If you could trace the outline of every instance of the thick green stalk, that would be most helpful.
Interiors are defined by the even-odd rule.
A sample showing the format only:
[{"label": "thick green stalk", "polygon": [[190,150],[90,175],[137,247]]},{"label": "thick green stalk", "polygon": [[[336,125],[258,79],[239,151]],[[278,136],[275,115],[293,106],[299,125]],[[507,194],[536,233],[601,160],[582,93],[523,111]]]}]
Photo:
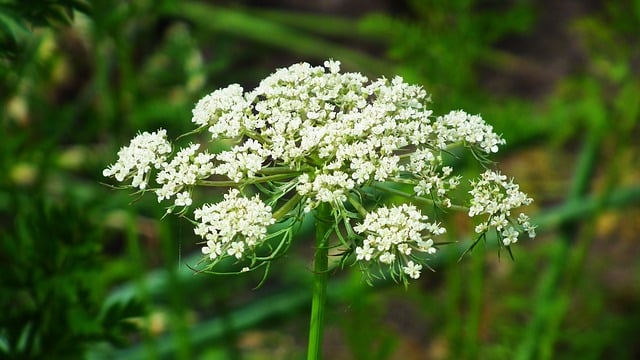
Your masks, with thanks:
[{"label": "thick green stalk", "polygon": [[331,220],[331,208],[329,204],[321,203],[316,209],[316,224],[315,238],[316,246],[314,260],[313,294],[312,303],[307,360],[316,360],[321,358],[322,339],[324,327],[324,313],[326,301],[326,296],[328,272],[328,242],[332,227]]}]

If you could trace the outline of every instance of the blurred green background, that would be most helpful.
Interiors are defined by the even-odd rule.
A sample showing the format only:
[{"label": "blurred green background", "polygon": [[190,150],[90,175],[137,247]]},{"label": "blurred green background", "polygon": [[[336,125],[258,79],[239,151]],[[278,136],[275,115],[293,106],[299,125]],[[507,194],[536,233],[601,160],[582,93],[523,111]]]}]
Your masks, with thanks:
[{"label": "blurred green background", "polygon": [[[159,220],[164,211],[151,196],[139,199],[104,186],[101,172],[137,132],[166,128],[173,137],[190,130],[191,107],[205,94],[234,82],[250,89],[276,68],[302,61],[318,64],[330,57],[342,62],[344,70],[363,72],[371,78],[398,74],[432,92],[436,114],[459,108],[482,115],[509,143],[495,160],[537,201],[528,211],[539,225],[538,239],[521,241],[514,249],[515,261],[496,254],[487,243],[458,263],[459,249],[444,251],[431,263],[436,270],[408,288],[384,282],[373,288],[364,283],[356,267],[331,274],[324,353],[330,359],[640,359],[640,249],[640,126],[640,1],[464,0],[440,1],[302,1],[0,0],[0,344],[0,359],[300,359],[305,355],[310,292],[312,247],[303,230],[290,256],[275,263],[265,284],[256,290],[261,274],[230,276],[196,275],[187,267],[196,265],[199,251],[190,224],[171,217]],[[463,241],[473,228],[460,216],[449,219],[450,240]]]}]

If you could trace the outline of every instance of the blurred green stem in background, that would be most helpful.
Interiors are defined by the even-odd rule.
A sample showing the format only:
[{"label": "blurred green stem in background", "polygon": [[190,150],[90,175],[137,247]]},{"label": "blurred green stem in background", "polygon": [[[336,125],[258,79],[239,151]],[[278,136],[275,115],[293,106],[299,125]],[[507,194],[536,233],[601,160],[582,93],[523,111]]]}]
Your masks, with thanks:
[{"label": "blurred green stem in background", "polygon": [[[576,218],[572,221],[564,222],[560,227],[559,241],[554,248],[553,259],[545,274],[541,278],[538,287],[534,304],[533,316],[530,324],[527,328],[525,334],[516,354],[516,359],[525,360],[535,358],[548,359],[553,357],[553,344],[570,302],[570,296],[567,291],[562,291],[573,284],[561,285],[564,278],[571,277],[572,270],[570,266],[571,252],[583,253],[591,242],[592,237],[578,236],[581,225],[587,216]],[[585,136],[584,144],[579,157],[570,192],[566,201],[567,205],[574,205],[580,202],[582,198],[588,195],[591,180],[595,178],[595,172],[598,161],[598,154],[602,140],[601,131],[593,127]],[[596,197],[596,213],[600,213],[602,206],[601,197]],[[575,246],[572,240],[582,238],[575,251],[571,249]]]}]

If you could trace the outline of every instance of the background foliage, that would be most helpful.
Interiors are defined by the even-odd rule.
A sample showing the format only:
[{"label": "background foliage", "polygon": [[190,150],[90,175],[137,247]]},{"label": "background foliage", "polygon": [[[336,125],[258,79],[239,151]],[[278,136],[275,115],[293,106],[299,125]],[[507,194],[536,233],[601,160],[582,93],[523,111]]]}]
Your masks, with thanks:
[{"label": "background foliage", "polygon": [[101,171],[136,132],[165,127],[173,135],[188,131],[192,104],[212,90],[237,82],[249,89],[275,68],[306,60],[316,64],[329,57],[340,60],[347,70],[364,72],[371,77],[400,75],[432,92],[437,113],[459,108],[483,115],[509,142],[499,159],[501,170],[515,177],[534,199],[540,235],[535,241],[523,241],[514,251],[516,262],[497,257],[488,244],[458,262],[469,226],[462,216],[450,218],[451,237],[461,247],[441,254],[432,264],[437,270],[408,289],[384,282],[371,289],[352,268],[332,274],[325,353],[333,359],[513,359],[638,358],[640,349],[634,339],[640,328],[639,170],[640,66],[640,2],[631,0],[578,2],[516,0],[497,2],[479,0],[379,2],[218,1],[0,0],[0,260],[5,266],[0,275],[0,358],[59,358],[298,359],[304,352],[310,289],[309,263],[313,251],[305,236],[312,228],[306,225],[290,257],[276,263],[264,287],[254,289],[261,274],[232,277],[197,276],[186,266],[197,264],[198,250],[189,224],[162,215],[153,198],[137,200],[103,185]]}]

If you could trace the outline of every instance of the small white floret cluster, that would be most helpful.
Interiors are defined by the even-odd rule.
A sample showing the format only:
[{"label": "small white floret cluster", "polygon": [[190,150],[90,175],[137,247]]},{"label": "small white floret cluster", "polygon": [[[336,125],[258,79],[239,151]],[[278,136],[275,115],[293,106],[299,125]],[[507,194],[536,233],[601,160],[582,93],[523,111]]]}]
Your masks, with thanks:
[{"label": "small white floret cluster", "polygon": [[422,266],[413,261],[417,255],[432,254],[436,252],[433,236],[443,235],[447,231],[436,222],[427,223],[428,216],[424,215],[415,206],[407,204],[395,207],[381,207],[367,214],[363,222],[354,227],[355,232],[365,235],[363,243],[355,249],[356,259],[364,262],[369,266],[369,262],[376,261],[390,266],[392,270],[392,275],[396,275],[393,270],[401,270],[406,275],[414,279],[419,277]]},{"label": "small white floret cluster", "polygon": [[166,130],[162,129],[152,133],[146,132],[142,133],[133,138],[129,146],[123,147],[118,151],[118,161],[102,171],[104,177],[114,177],[117,181],[122,182],[130,178],[132,187],[144,190],[148,182],[148,176],[152,168],[160,169],[167,156],[171,151],[171,145],[166,138]]},{"label": "small white floret cluster", "polygon": [[[432,222],[413,205],[387,207],[365,202],[367,193],[383,191],[382,183],[409,185],[408,198],[430,201],[437,207],[452,208],[452,195],[462,180],[442,156],[455,146],[463,146],[480,155],[495,153],[506,142],[478,115],[471,115],[459,110],[435,118],[429,108],[430,97],[422,87],[408,84],[399,77],[371,81],[360,73],[341,73],[339,61],[326,61],[323,66],[315,67],[303,62],[278,70],[266,78],[251,92],[236,84],[215,91],[199,100],[192,111],[192,121],[200,132],[206,132],[209,141],[229,145],[227,149],[212,154],[197,144],[190,144],[171,155],[172,146],[166,138],[166,130],[140,134],[118,152],[118,161],[104,170],[104,175],[122,182],[130,180],[133,187],[154,192],[159,201],[173,200],[167,211],[180,207],[182,216],[193,203],[192,194],[196,186],[237,186],[240,190],[231,190],[219,204],[205,204],[194,212],[195,233],[204,239],[203,253],[214,263],[225,256],[246,260],[267,237],[267,227],[280,219],[300,218],[300,212],[312,212],[322,203],[330,204],[336,221],[343,221],[349,229],[352,222],[357,224],[344,242],[361,262],[388,265],[402,280],[419,278],[425,256],[435,253],[435,238],[446,231],[436,223]],[[496,228],[505,247],[516,242],[521,228],[535,237],[535,228],[523,213],[512,221],[511,210],[533,201],[505,176],[488,170],[472,186],[469,216],[487,216],[475,229],[480,234]],[[263,202],[258,195],[248,198],[242,194],[252,184],[268,198]],[[287,249],[287,244],[271,249]],[[299,201],[299,206],[290,204],[294,200]]]},{"label": "small white floret cluster", "polygon": [[[488,170],[481,175],[479,180],[471,182],[472,188],[469,192],[472,197],[469,212],[470,217],[481,215],[486,215],[488,219],[476,226],[475,231],[480,234],[484,233],[491,228],[495,228],[501,235],[503,244],[507,246],[517,241],[519,234],[511,222],[511,210],[523,206],[528,205],[534,200],[518,189],[520,185],[514,184],[512,180],[507,181],[507,176],[494,171]],[[516,220],[528,234],[531,238],[535,237],[535,226],[531,226],[528,216],[521,212]]]},{"label": "small white floret cluster", "polygon": [[188,189],[196,185],[197,179],[205,179],[209,177],[213,174],[213,166],[212,162],[213,156],[206,151],[201,153],[196,153],[200,146],[199,144],[192,144],[179,150],[169,162],[163,162],[156,177],[156,181],[161,187],[154,190],[157,196],[159,202],[177,195],[174,204],[176,206],[189,206],[192,202],[189,191],[181,191],[186,188]]},{"label": "small white floret cluster", "polygon": [[446,115],[439,117],[436,122],[439,139],[444,142],[455,142],[462,141],[469,145],[473,145],[477,146],[483,151],[487,153],[496,153],[499,149],[498,145],[504,145],[506,141],[493,132],[492,126],[488,124],[478,115],[470,115],[463,111],[459,110],[457,111],[452,111]]},{"label": "small white floret cluster", "polygon": [[257,195],[252,198],[243,197],[237,189],[232,189],[225,195],[223,200],[215,204],[206,204],[195,210],[194,216],[199,222],[193,231],[207,242],[201,250],[211,261],[225,255],[232,256],[239,260],[247,256],[247,252],[252,252],[267,236],[267,227],[275,222],[272,216],[271,208],[263,203]]}]

